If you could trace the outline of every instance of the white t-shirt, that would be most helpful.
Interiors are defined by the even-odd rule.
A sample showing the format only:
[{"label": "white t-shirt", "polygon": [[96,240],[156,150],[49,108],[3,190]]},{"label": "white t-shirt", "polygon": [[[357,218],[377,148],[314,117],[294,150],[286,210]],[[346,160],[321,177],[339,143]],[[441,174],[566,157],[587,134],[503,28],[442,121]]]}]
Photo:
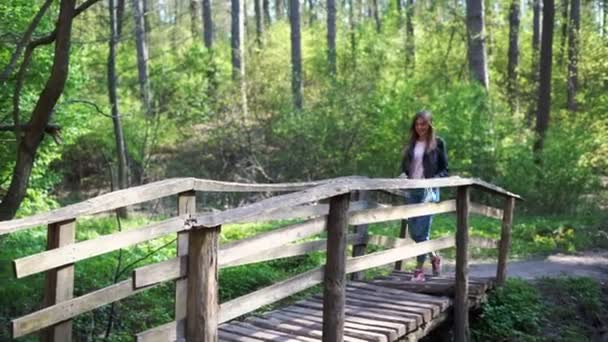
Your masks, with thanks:
[{"label": "white t-shirt", "polygon": [[426,148],[426,141],[417,141],[414,148],[413,159],[411,163],[410,170],[410,178],[415,179],[420,179],[424,178],[424,174],[423,159]]}]

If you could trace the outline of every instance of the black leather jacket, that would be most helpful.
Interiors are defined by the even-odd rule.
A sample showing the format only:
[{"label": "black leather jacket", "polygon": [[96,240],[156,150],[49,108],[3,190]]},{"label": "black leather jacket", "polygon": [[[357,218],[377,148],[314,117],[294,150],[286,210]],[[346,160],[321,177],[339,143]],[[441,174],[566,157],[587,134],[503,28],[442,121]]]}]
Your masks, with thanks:
[{"label": "black leather jacket", "polygon": [[[445,143],[441,138],[437,137],[436,140],[436,148],[424,154],[423,158],[424,178],[446,177],[449,176],[448,171],[447,149]],[[401,163],[401,170],[409,176],[410,163],[413,158],[414,145],[410,145]]]}]

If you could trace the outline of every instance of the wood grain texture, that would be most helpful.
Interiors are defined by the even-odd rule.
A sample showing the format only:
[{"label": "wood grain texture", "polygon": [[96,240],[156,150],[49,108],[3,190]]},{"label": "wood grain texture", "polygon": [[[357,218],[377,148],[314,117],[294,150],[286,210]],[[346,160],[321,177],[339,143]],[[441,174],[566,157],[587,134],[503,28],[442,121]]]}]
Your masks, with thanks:
[{"label": "wood grain texture", "polygon": [[506,280],[507,276],[507,270],[508,252],[510,248],[511,241],[512,225],[514,212],[515,200],[514,198],[505,198],[504,215],[502,219],[501,235],[499,251],[497,270],[496,280],[499,285],[503,285]]},{"label": "wood grain texture", "polygon": [[353,225],[368,224],[396,220],[400,220],[420,216],[452,212],[456,210],[456,202],[452,200],[436,203],[429,203],[413,204],[382,208],[363,210],[352,213],[349,219],[349,224]]},{"label": "wood grain texture", "polygon": [[[352,248],[352,257],[355,257],[365,255],[367,248],[367,238],[369,234],[367,224],[360,225],[355,225],[353,229],[355,234],[357,234],[366,238],[363,243],[354,244]],[[358,201],[368,201],[370,193],[366,191],[358,191],[354,193],[354,195]],[[364,272],[355,272],[351,274],[351,280],[362,280],[364,277]],[[350,204],[349,207],[350,210]]]},{"label": "wood grain texture", "polygon": [[[187,280],[183,279],[177,279],[175,283],[175,299],[174,303],[175,321],[181,321],[186,317],[187,311],[187,295],[188,291],[187,286]],[[178,216],[183,217],[196,214],[196,195],[195,191],[186,191],[178,194],[177,204],[178,208]],[[178,258],[180,258],[188,255],[188,250],[189,232],[187,231],[177,232],[177,249],[176,254]],[[185,336],[185,327],[183,324],[179,324],[176,338]],[[134,284],[137,285],[137,279],[134,278]],[[142,287],[140,286],[135,286],[135,288]],[[152,284],[147,284],[144,286],[151,285]]]},{"label": "wood grain texture", "polygon": [[191,341],[212,342],[218,340],[219,301],[218,268],[219,235],[221,227],[212,227],[214,228],[192,230],[189,235],[188,248],[187,306],[186,327],[186,340]]},{"label": "wood grain texture", "polygon": [[327,257],[325,266],[324,281],[324,294],[323,323],[322,327],[323,333],[323,341],[326,342],[332,341],[337,342],[342,342],[344,335],[344,315],[346,272],[346,237],[348,229],[348,214],[349,194],[343,194],[330,198],[330,208],[327,220]]},{"label": "wood grain texture", "polygon": [[471,213],[480,215],[501,220],[503,219],[503,211],[504,210],[480,204],[471,202],[470,205],[470,211]]},{"label": "wood grain texture", "polygon": [[[53,305],[73,298],[74,280],[74,268],[73,264],[69,264],[62,267],[48,271],[46,275],[44,293],[44,306],[48,307]],[[49,250],[73,244],[75,240],[76,226],[75,220],[72,220],[64,222],[56,223],[49,225],[47,233],[47,250]],[[72,320],[66,320],[47,329],[41,334],[41,341],[46,342],[68,342],[72,341]]]},{"label": "wood grain texture", "polygon": [[15,260],[13,263],[16,277],[21,278],[33,274],[69,264],[116,250],[122,248],[163,236],[170,233],[174,233],[188,228],[185,218],[176,217],[157,223],[112,234],[105,235],[96,239],[90,240],[68,245],[58,248]]},{"label": "wood grain texture", "polygon": [[469,293],[468,282],[469,225],[470,191],[470,187],[465,186],[457,188],[457,220],[456,243],[456,259],[455,282],[454,305],[454,340],[457,342],[464,342],[469,341],[468,298]]}]

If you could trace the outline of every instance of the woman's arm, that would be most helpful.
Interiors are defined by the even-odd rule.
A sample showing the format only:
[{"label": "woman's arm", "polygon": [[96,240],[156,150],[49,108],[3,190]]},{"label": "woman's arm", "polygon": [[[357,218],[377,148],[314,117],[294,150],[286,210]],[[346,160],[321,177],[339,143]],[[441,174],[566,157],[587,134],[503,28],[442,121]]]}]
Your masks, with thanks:
[{"label": "woman's arm", "polygon": [[437,172],[434,177],[448,177],[449,175],[448,163],[447,152],[446,144],[441,138],[437,138],[437,147],[438,157]]}]

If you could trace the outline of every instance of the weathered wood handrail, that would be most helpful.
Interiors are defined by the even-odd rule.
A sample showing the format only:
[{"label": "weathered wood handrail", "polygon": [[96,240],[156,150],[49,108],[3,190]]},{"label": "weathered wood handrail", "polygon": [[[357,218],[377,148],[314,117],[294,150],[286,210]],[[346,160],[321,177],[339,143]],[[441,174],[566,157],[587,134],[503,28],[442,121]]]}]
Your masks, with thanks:
[{"label": "weathered wood handrail", "polygon": [[[71,337],[71,318],[106,304],[122,299],[166,281],[176,280],[175,322],[138,335],[138,340],[146,340],[148,336],[186,337],[190,340],[210,341],[217,339],[217,324],[236,317],[320,283],[325,283],[325,302],[333,305],[324,305],[324,333],[329,340],[340,341],[342,335],[345,274],[359,272],[420,254],[456,246],[457,250],[455,305],[455,339],[466,340],[468,332],[467,308],[468,244],[494,248],[496,243],[485,239],[468,237],[468,214],[474,213],[502,220],[497,273],[498,283],[504,281],[512,226],[514,203],[519,196],[481,180],[456,177],[419,180],[397,179],[376,179],[354,176],[314,182],[277,184],[242,184],[186,178],[171,179],[111,193],[83,202],[27,218],[0,223],[0,235],[49,223],[49,242],[48,251],[14,260],[15,273],[19,278],[46,270],[45,308],[12,321],[12,335],[18,337],[52,326],[46,333],[49,341],[69,341]],[[73,279],[73,266],[75,262],[166,235],[177,234],[177,257],[157,264],[148,265],[135,270],[131,279],[72,299]],[[217,268],[227,267],[305,254],[313,251],[329,251],[326,265],[269,287],[219,305],[217,297]],[[77,243],[73,239],[77,218],[172,195],[178,195],[178,216],[161,222]],[[456,237],[447,237],[413,245],[409,239],[368,235],[366,224],[457,211]],[[368,202],[364,195],[360,202],[349,202],[350,193],[366,194],[370,191],[394,191],[428,187],[457,187],[457,199],[435,203],[383,206]],[[218,192],[297,192],[276,196],[242,207],[215,213],[196,214],[195,191]],[[305,218],[309,220],[219,247],[217,241],[220,226],[231,223],[284,219]],[[505,207],[500,209],[470,202],[468,193],[472,187],[505,196]],[[325,231],[329,232],[327,239],[288,244]],[[389,250],[365,255],[367,244],[381,244]],[[348,243],[353,245],[353,258],[346,259],[345,247]],[[348,225],[357,227],[354,234],[348,234]],[[314,204],[329,199],[330,204]]]}]

